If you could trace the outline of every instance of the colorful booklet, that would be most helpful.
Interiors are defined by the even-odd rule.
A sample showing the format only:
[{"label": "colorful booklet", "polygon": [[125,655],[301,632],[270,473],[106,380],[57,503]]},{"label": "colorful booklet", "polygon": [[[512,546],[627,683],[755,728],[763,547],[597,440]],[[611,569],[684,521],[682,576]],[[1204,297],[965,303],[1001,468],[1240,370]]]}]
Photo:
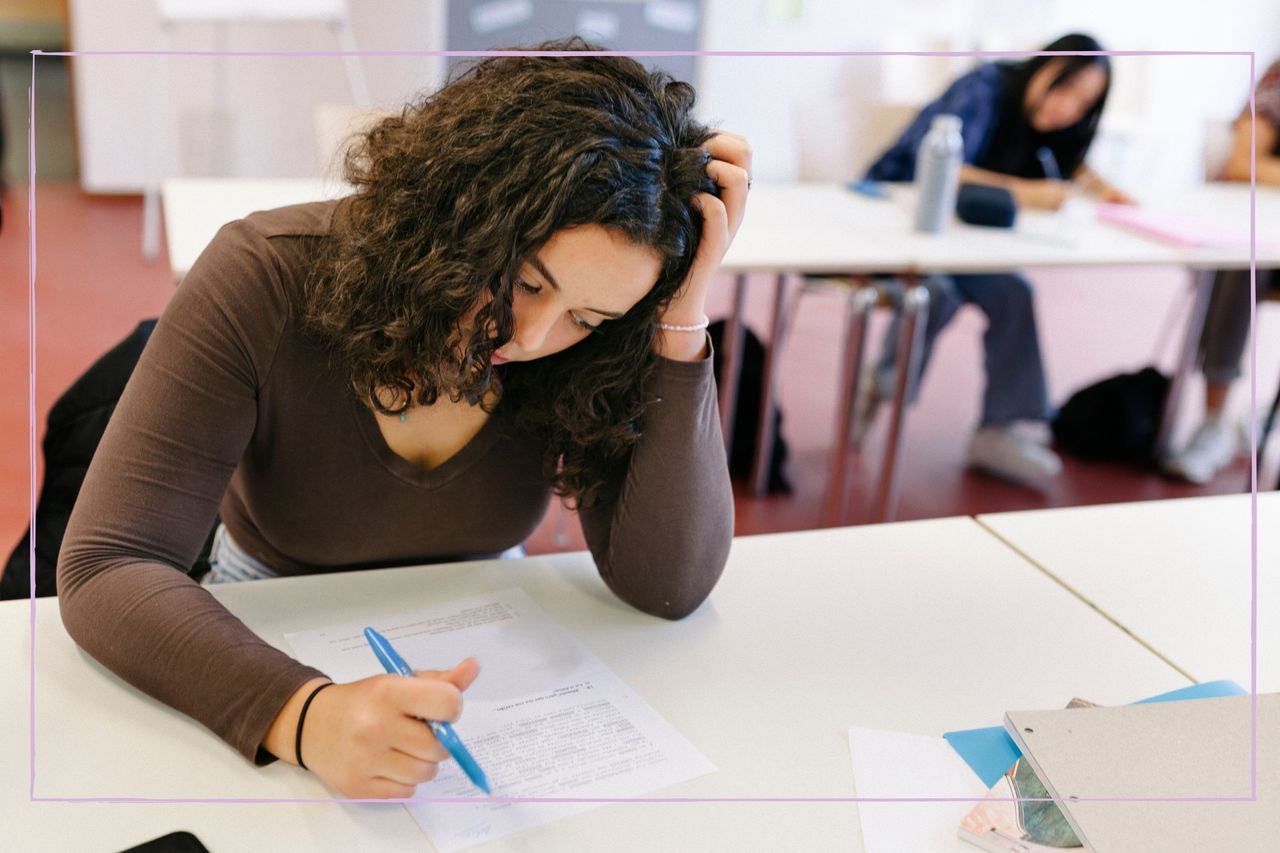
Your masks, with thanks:
[{"label": "colorful booklet", "polygon": [[[1015,798],[1049,799],[1050,795],[1024,757],[1020,757],[989,790],[987,798],[972,809],[960,824],[958,837],[992,853],[1035,853],[1083,847],[1056,802],[1014,802]],[[1077,698],[1068,703],[1067,708],[1098,707],[1093,703]]]},{"label": "colorful booklet", "polygon": [[[986,799],[971,810],[960,825],[958,837],[992,853],[1034,853],[1082,846],[1058,806],[1052,802],[999,802],[1019,798],[1049,798],[1047,791],[1002,726],[946,733],[945,737],[983,781],[994,780]],[[1134,704],[1142,704],[1244,695],[1248,692],[1232,681],[1221,680],[1196,684],[1144,699]],[[1066,708],[1098,707],[1095,703],[1076,698]]]}]

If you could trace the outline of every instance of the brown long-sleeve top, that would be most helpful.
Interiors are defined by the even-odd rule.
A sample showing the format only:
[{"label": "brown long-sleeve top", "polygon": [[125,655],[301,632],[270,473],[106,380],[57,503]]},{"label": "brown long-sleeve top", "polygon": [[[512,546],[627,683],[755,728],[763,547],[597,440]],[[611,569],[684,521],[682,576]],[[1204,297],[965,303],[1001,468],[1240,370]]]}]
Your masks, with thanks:
[{"label": "brown long-sleeve top", "polygon": [[[282,575],[433,562],[497,553],[523,541],[543,518],[550,496],[538,446],[496,417],[454,456],[430,471],[397,456],[383,440],[373,412],[361,403],[330,355],[300,324],[301,286],[317,247],[342,221],[342,202],[320,202],[257,213],[223,227],[180,285],[149,341],[94,457],[68,527],[57,570],[64,626],[79,645],[131,684],[201,722],[252,761],[271,761],[258,747],[279,710],[303,682],[322,674],[265,643],[187,575],[218,513],[238,545]],[[581,513],[585,536],[603,580],[621,599],[644,611],[672,619],[687,615],[704,600],[722,572],[732,535],[733,506],[718,419],[711,358],[696,363],[661,359],[650,389],[660,399],[649,408],[628,470],[603,501]]]}]

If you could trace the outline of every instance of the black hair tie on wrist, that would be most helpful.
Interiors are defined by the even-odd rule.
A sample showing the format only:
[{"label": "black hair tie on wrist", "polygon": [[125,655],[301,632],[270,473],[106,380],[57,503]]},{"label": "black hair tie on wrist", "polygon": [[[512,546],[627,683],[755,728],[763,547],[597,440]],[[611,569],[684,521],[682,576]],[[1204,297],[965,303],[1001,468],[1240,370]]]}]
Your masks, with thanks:
[{"label": "black hair tie on wrist", "polygon": [[318,693],[324,689],[334,685],[334,682],[327,682],[316,687],[308,696],[303,705],[300,713],[296,731],[295,744],[295,754],[298,766],[305,770],[308,769],[302,760],[301,749],[303,727],[308,709],[310,705]]}]

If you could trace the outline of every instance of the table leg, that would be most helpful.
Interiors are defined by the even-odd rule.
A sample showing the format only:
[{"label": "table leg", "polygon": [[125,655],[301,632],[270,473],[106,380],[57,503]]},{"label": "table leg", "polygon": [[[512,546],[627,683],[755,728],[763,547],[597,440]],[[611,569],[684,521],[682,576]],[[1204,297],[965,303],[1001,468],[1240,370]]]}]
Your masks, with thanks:
[{"label": "table leg", "polygon": [[884,456],[872,520],[878,522],[891,521],[896,512],[899,484],[899,469],[902,453],[902,437],[907,401],[917,376],[923,347],[923,339],[928,313],[929,292],[917,278],[907,277],[903,302],[903,313],[901,331],[897,346],[895,386]]},{"label": "table leg", "polygon": [[[1244,490],[1248,493],[1253,491],[1255,480],[1261,473],[1266,450],[1266,446],[1274,428],[1280,409],[1280,390],[1278,390],[1257,433],[1256,459],[1252,462]],[[1280,490],[1280,480],[1273,488]],[[1266,489],[1260,484],[1257,488]]]},{"label": "table leg", "polygon": [[735,281],[735,289],[732,307],[726,319],[722,344],[724,350],[719,392],[719,403],[723,437],[727,454],[731,456],[734,417],[741,372],[743,347],[745,334],[744,307],[747,284],[747,274],[739,273]]},{"label": "table leg", "polygon": [[752,481],[752,493],[760,497],[767,492],[769,470],[775,437],[773,414],[777,368],[789,324],[788,312],[790,303],[787,298],[787,277],[785,273],[778,273],[775,284],[775,300],[771,333],[765,355],[761,399],[759,430],[754,462]]},{"label": "table leg", "polygon": [[1159,462],[1166,458],[1170,451],[1185,386],[1194,367],[1205,322],[1215,274],[1215,270],[1191,270],[1192,282],[1196,291],[1191,312],[1188,318],[1184,342],[1170,383],[1154,448],[1155,459]]},{"label": "table leg", "polygon": [[850,450],[850,433],[860,382],[865,351],[866,329],[869,314],[877,299],[877,290],[864,278],[858,277],[852,283],[853,290],[848,296],[846,304],[841,383],[836,414],[827,502],[827,526],[838,526],[844,515],[845,507],[846,472]]}]

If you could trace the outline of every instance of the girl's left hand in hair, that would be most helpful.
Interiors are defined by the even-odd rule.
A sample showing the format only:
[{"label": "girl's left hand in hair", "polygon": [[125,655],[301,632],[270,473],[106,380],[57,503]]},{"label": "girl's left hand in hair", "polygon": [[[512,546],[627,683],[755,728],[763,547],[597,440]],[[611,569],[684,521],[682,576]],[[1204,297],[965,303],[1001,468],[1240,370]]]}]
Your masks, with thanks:
[{"label": "girl's left hand in hair", "polygon": [[[718,129],[715,135],[702,146],[712,155],[706,171],[720,188],[720,197],[704,192],[695,196],[694,203],[703,216],[702,236],[690,271],[683,285],[660,320],[670,325],[697,325],[705,316],[705,304],[711,282],[743,220],[752,173],[752,152],[746,137]],[[695,360],[705,356],[705,335],[698,333],[664,331],[659,334],[656,345],[660,355],[681,360]]]}]

